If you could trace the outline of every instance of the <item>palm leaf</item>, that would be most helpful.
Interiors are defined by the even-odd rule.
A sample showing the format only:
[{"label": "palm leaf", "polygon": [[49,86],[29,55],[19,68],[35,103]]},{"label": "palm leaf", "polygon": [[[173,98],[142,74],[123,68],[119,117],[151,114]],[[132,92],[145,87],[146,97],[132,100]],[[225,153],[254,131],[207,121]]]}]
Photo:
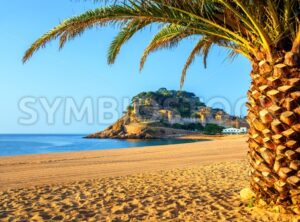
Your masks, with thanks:
[{"label": "palm leaf", "polygon": [[113,64],[114,63],[116,58],[119,53],[122,46],[123,45],[137,32],[144,28],[145,27],[150,23],[148,22],[143,22],[145,21],[140,22],[139,20],[132,20],[128,25],[121,30],[112,42],[109,49],[108,54],[108,62],[109,64]]},{"label": "palm leaf", "polygon": [[195,32],[193,32],[186,28],[178,25],[168,25],[160,30],[154,37],[150,43],[144,51],[140,62],[140,70],[142,70],[147,59],[150,53],[152,53],[160,49],[167,48],[169,49],[174,47],[178,45],[179,42],[185,38],[195,34]]},{"label": "palm leaf", "polygon": [[59,49],[63,47],[65,43],[75,38],[83,33],[88,29],[95,27],[114,26],[122,29],[112,42],[108,52],[108,63],[110,64],[114,62],[121,48],[134,34],[150,24],[161,24],[166,25],[161,29],[161,34],[175,27],[181,27],[185,32],[176,31],[173,35],[168,37],[166,33],[164,37],[152,41],[145,51],[141,61],[141,69],[143,66],[147,57],[150,53],[163,48],[169,48],[175,46],[183,39],[191,35],[202,35],[211,38],[220,39],[230,44],[218,44],[219,46],[231,49],[236,53],[240,53],[252,60],[256,58],[256,53],[260,50],[269,55],[270,61],[275,50],[282,45],[286,45],[281,50],[289,50],[289,45],[284,42],[293,42],[296,38],[298,31],[299,20],[298,18],[300,3],[294,0],[253,0],[249,1],[235,0],[150,0],[94,0],[94,2],[105,2],[106,5],[97,9],[88,11],[82,14],[66,20],[46,33],[32,44],[30,48],[26,51],[22,61],[25,62],[37,51],[41,48],[45,47],[47,43],[58,38],[60,39]]}]

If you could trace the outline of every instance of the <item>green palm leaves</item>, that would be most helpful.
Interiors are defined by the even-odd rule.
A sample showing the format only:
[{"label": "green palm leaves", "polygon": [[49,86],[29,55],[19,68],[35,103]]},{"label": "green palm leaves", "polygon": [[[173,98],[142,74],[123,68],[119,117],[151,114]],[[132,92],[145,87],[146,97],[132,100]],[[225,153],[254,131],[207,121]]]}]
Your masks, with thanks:
[{"label": "green palm leaves", "polygon": [[135,33],[139,31],[151,23],[146,21],[145,22],[137,20],[132,20],[132,21],[125,25],[124,27],[118,34],[112,42],[109,49],[108,54],[108,62],[109,64],[113,64],[115,62],[116,58],[119,53],[121,48]]},{"label": "green palm leaves", "polygon": [[159,24],[160,29],[143,53],[140,65],[141,70],[149,54],[157,50],[177,46],[184,39],[193,36],[198,36],[199,40],[187,60],[182,73],[182,83],[186,74],[188,68],[192,63],[197,55],[202,55],[205,63],[209,51],[214,44],[227,48],[234,53],[241,54],[253,61],[256,59],[257,52],[264,53],[271,62],[277,52],[289,50],[293,42],[297,35],[299,28],[299,18],[298,18],[300,3],[296,0],[134,0],[106,0],[107,5],[97,9],[88,11],[80,15],[66,20],[45,34],[35,42],[32,45],[25,53],[23,60],[25,62],[37,51],[51,41],[55,39],[59,39],[59,47],[61,48],[70,40],[80,35],[86,30],[95,27],[100,27],[109,25],[120,27],[120,31],[111,44],[108,53],[108,64],[114,63],[123,45],[136,33],[148,26],[154,24]]},{"label": "green palm leaves", "polygon": [[179,42],[183,39],[197,33],[183,26],[177,25],[168,25],[170,26],[163,27],[154,37],[148,46],[145,50],[142,56],[140,64],[140,70],[142,70],[144,66],[145,62],[147,58],[150,53],[160,49],[167,48],[171,48],[177,46]]}]

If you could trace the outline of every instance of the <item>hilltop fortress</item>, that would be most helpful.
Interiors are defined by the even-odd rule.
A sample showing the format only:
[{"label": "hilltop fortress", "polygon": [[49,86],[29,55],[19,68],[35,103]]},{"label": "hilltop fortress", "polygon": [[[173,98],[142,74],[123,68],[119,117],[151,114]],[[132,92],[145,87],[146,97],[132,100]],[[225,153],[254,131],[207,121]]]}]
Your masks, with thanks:
[{"label": "hilltop fortress", "polygon": [[237,127],[235,128],[243,127],[247,125],[244,119],[227,114],[224,110],[208,107],[203,103],[193,93],[170,90],[163,88],[154,93],[141,93],[133,98],[132,107],[128,108],[131,110],[131,115],[133,115],[142,122],[165,122],[171,124],[178,124],[201,123],[202,125],[211,124],[216,124],[225,127]]},{"label": "hilltop fortress", "polygon": [[189,134],[195,132],[206,132],[208,127],[215,129],[210,133],[220,133],[225,128],[233,127],[238,128],[248,126],[244,118],[232,116],[225,112],[225,110],[208,107],[203,103],[193,93],[182,91],[169,90],[162,88],[155,92],[142,92],[134,97],[131,104],[127,109],[125,115],[114,124],[103,131],[89,136],[93,138],[120,138],[124,139],[131,138],[162,138],[185,134]]}]

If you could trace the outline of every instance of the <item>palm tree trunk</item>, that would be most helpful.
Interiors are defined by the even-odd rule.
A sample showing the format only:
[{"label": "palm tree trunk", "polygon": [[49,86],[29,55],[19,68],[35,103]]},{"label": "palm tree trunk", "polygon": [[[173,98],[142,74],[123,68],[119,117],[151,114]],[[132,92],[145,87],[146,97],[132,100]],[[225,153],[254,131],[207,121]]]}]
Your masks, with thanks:
[{"label": "palm tree trunk", "polygon": [[250,183],[252,190],[257,194],[257,199],[262,199],[269,204],[280,205],[289,211],[300,214],[300,67],[299,62],[300,55],[295,53],[289,52],[277,60],[276,64],[272,65],[264,60],[253,64],[253,69],[251,74],[252,80],[251,87],[248,93],[249,102],[247,103],[248,109],[248,121],[250,125],[249,134],[249,150],[248,154],[251,166],[250,175],[251,178]]}]

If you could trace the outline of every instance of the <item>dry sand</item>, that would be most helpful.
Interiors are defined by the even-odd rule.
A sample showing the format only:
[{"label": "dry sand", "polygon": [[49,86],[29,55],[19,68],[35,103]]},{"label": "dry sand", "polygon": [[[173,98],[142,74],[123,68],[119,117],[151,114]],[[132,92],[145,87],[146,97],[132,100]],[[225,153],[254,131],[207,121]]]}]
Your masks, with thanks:
[{"label": "dry sand", "polygon": [[161,146],[112,150],[54,154],[32,155],[27,156],[5,157],[0,158],[0,190],[12,188],[21,188],[29,186],[70,182],[87,179],[91,179],[110,176],[118,176],[151,171],[156,170],[163,170],[181,167],[193,166],[205,163],[220,162],[220,161],[245,159],[247,148],[245,136],[244,137],[228,138],[225,144],[222,140],[184,144]]},{"label": "dry sand", "polygon": [[205,142],[144,148],[59,154],[38,155],[0,158],[0,221],[204,221],[292,221],[292,216],[265,212],[254,208],[250,208],[241,202],[239,196],[239,191],[248,185],[247,171],[248,165],[245,159],[247,148],[244,137]]}]

